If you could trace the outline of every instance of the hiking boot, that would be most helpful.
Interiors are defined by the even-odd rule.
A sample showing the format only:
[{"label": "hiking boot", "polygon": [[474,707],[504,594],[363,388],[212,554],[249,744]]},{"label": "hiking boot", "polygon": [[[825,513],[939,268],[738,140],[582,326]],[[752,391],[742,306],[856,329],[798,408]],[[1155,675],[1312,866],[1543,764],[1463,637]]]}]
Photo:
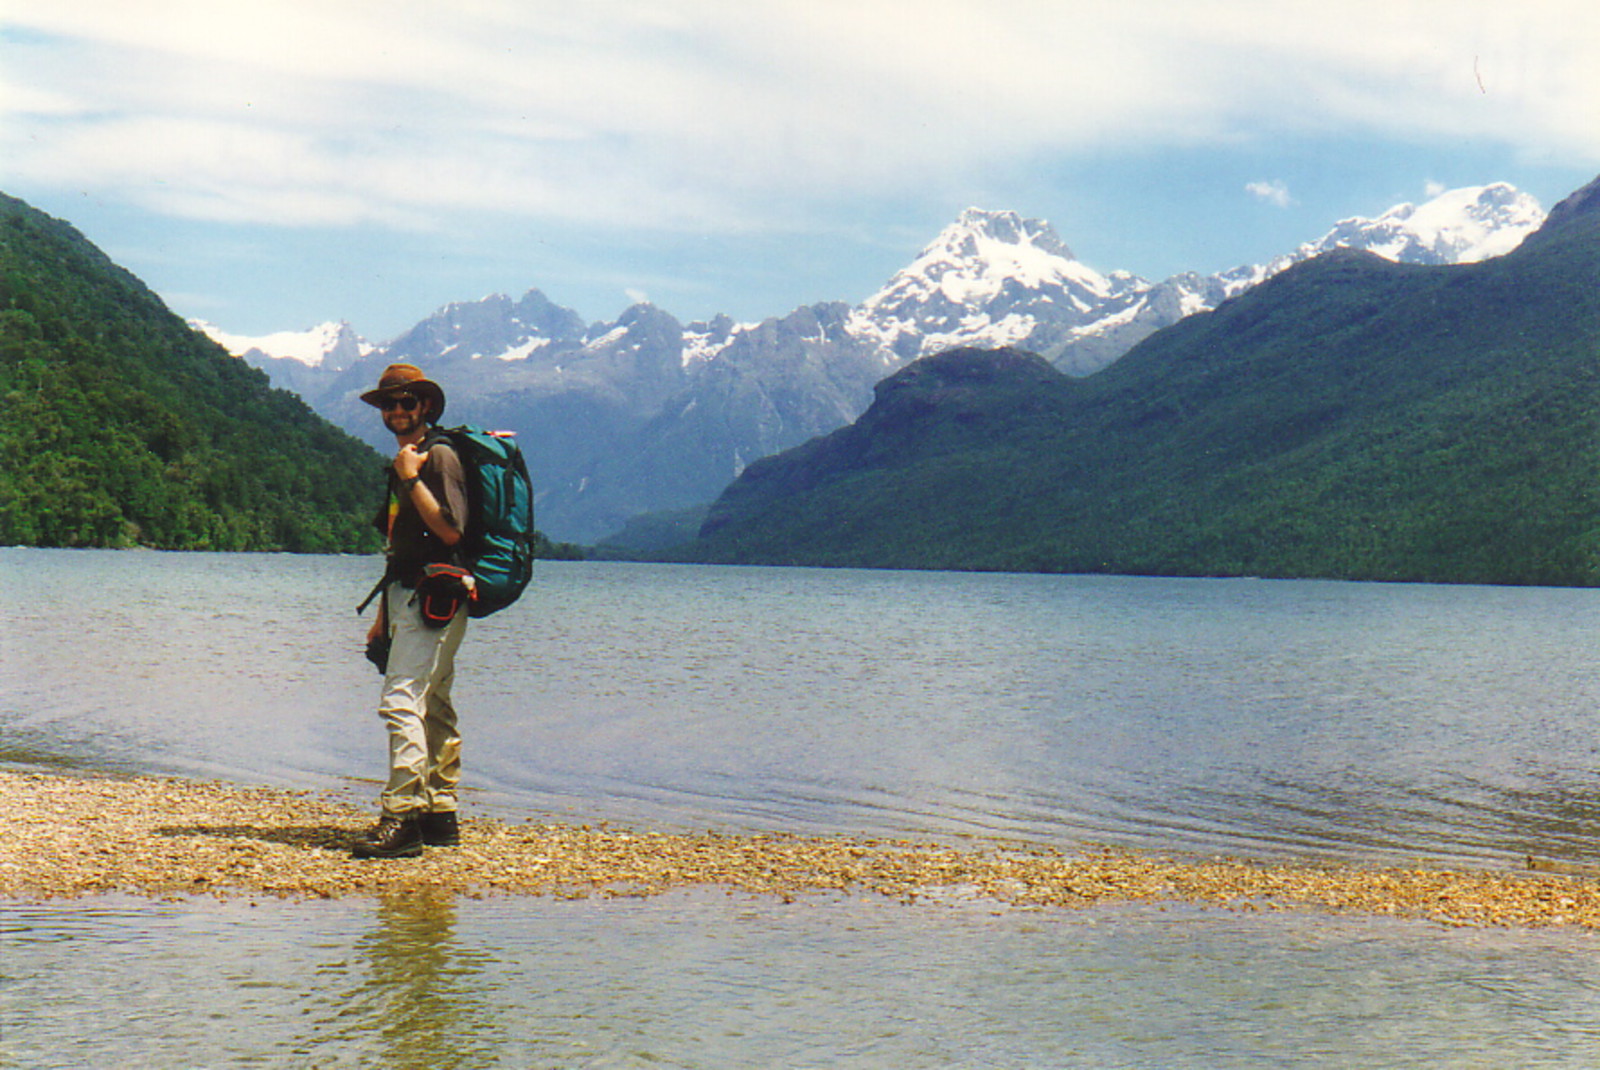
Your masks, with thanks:
[{"label": "hiking boot", "polygon": [[401,817],[385,814],[374,827],[353,845],[352,854],[354,858],[389,858],[416,857],[423,853],[424,842],[420,819],[416,817]]},{"label": "hiking boot", "polygon": [[427,846],[457,846],[460,842],[458,816],[455,811],[439,811],[423,814],[420,819],[420,824],[423,841]]}]

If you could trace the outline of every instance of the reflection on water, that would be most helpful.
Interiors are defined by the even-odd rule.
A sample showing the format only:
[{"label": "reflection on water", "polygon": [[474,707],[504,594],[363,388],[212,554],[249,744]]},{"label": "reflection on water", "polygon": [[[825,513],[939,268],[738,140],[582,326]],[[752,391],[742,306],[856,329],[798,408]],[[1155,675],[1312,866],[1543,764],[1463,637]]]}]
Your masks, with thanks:
[{"label": "reflection on water", "polygon": [[425,889],[386,895],[375,904],[373,929],[355,940],[348,960],[322,964],[314,973],[314,984],[327,1000],[329,1014],[296,1050],[311,1056],[330,1048],[363,1050],[380,1065],[398,1070],[431,1070],[443,1067],[491,1065],[503,1039],[478,981],[490,956],[464,945],[456,936],[456,908],[453,895]]},{"label": "reflection on water", "polygon": [[977,904],[903,906],[840,898],[781,903],[702,893],[642,901],[482,900],[451,905],[425,895],[373,901],[144,904],[112,898],[35,907],[7,904],[1,924],[0,1062],[12,1067],[249,1066],[394,1068],[577,1067],[1103,1068],[1412,1068],[1593,1067],[1600,1058],[1600,938],[1589,934],[1456,930],[1421,924],[1312,916],[1232,914],[1185,907],[994,913]]}]

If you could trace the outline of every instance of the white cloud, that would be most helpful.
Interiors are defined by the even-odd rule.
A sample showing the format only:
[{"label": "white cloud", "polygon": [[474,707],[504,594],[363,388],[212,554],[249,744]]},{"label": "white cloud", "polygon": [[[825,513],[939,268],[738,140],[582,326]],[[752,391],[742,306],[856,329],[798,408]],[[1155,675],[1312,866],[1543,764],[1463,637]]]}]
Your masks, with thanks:
[{"label": "white cloud", "polygon": [[1293,200],[1286,184],[1280,180],[1256,181],[1245,184],[1245,190],[1253,197],[1280,208],[1287,208],[1292,204]]},{"label": "white cloud", "polygon": [[[5,17],[8,83],[0,87],[0,173],[6,182],[71,183],[177,215],[299,225],[338,223],[427,228],[462,210],[631,226],[740,228],[781,225],[811,205],[862,195],[880,197],[1077,150],[1363,132],[1406,139],[1491,139],[1540,157],[1600,161],[1600,70],[1582,46],[1600,37],[1600,8],[1573,0],[1538,0],[1512,8],[1485,0],[1361,0],[1325,6],[1237,0],[1205,5],[1169,0],[1101,7],[1048,0],[766,0],[666,0],[467,0],[461,3],[281,0],[207,5],[180,0],[78,0],[13,8]],[[1285,204],[1270,183],[1255,194]]]}]

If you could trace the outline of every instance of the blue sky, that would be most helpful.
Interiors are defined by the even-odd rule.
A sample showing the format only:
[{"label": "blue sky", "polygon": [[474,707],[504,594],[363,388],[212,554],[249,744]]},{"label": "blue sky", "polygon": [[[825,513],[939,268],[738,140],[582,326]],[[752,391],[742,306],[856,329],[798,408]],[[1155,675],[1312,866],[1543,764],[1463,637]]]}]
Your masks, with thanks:
[{"label": "blue sky", "polygon": [[1339,219],[1427,198],[1429,189],[1509,181],[1550,205],[1600,173],[1600,7],[1587,0],[1272,0],[1052,0],[452,0],[448,2],[61,0],[0,8],[0,189],[68,221],[158,291],[174,310],[249,335],[344,319],[373,341],[386,340],[448,302],[537,288],[592,320],[611,319],[635,300],[648,299],[686,321],[722,312],[751,321],[820,299],[863,300],[969,205],[1047,218],[1086,264],[1155,278],[1263,260],[1323,234]]}]

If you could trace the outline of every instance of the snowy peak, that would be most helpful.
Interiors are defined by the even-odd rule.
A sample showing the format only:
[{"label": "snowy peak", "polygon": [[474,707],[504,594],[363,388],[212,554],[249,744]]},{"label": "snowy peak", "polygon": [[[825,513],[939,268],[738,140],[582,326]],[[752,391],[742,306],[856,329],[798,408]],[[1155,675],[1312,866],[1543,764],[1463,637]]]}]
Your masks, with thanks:
[{"label": "snowy peak", "polygon": [[480,360],[488,357],[509,362],[522,361],[551,344],[581,338],[586,326],[574,311],[555,304],[537,289],[531,289],[518,301],[504,294],[492,294],[474,302],[457,302],[444,306],[387,346],[391,358],[415,362],[442,359]]},{"label": "snowy peak", "polygon": [[1036,291],[1053,286],[1068,286],[1103,295],[1112,289],[1111,281],[1079,262],[1047,221],[1022,217],[1016,212],[968,208],[867,304],[891,304],[897,296],[915,292],[927,296],[937,290],[952,303],[974,308],[998,296],[1007,287]]},{"label": "snowy peak", "polygon": [[1105,301],[1143,282],[1122,274],[1108,278],[1078,261],[1049,223],[1010,212],[969,208],[923,249],[916,259],[853,312],[848,329],[855,337],[878,342],[900,360],[963,345],[1012,345],[1026,340],[1044,323],[1077,322]]},{"label": "snowy peak", "polygon": [[203,320],[190,320],[189,325],[213,340],[234,355],[256,364],[264,360],[290,360],[310,368],[332,371],[342,370],[374,351],[375,347],[357,335],[347,322],[332,321],[299,331],[283,331],[261,336],[248,336],[228,333]]},{"label": "snowy peak", "polygon": [[1022,217],[1014,211],[991,211],[972,207],[967,209],[923,251],[924,255],[936,249],[950,250],[967,260],[981,260],[997,252],[999,259],[1015,261],[1016,250],[1036,249],[1050,257],[1069,261],[1077,259],[1047,221]]},{"label": "snowy peak", "polygon": [[1265,264],[1246,265],[1208,277],[1188,272],[1155,285],[1121,270],[1104,275],[1080,262],[1047,222],[1004,211],[968,208],[882,289],[853,311],[848,326],[854,337],[880,348],[886,366],[957,346],[1017,346],[1037,352],[1071,374],[1087,374],[1111,362],[1144,337],[1191,314],[1208,310],[1297,263],[1339,247],[1366,250],[1399,262],[1428,265],[1471,263],[1508,253],[1541,225],[1545,215],[1535,199],[1504,183],[1439,192],[1423,204],[1399,204],[1374,219],[1355,217],[1342,220],[1327,234]]},{"label": "snowy peak", "polygon": [[1327,235],[1300,248],[1295,259],[1303,259],[1340,247],[1362,249],[1398,262],[1439,265],[1477,262],[1510,252],[1543,223],[1544,212],[1536,199],[1504,183],[1445,191],[1419,206],[1408,203],[1397,205],[1373,220],[1359,217],[1341,220]]}]

